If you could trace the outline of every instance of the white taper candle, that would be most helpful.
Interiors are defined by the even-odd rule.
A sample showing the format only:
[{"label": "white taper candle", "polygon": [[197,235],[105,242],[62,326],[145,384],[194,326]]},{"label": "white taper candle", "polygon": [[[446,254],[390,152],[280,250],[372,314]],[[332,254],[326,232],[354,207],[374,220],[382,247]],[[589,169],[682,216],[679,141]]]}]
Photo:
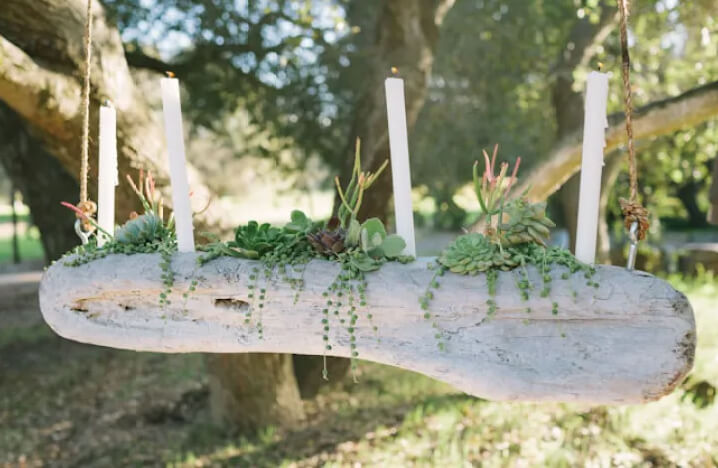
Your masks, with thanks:
[{"label": "white taper candle", "polygon": [[595,260],[597,237],[602,168],[604,162],[605,130],[608,126],[606,108],[608,93],[608,74],[593,71],[588,76],[586,93],[582,161],[575,255],[581,261],[588,264],[593,264]]},{"label": "white taper candle", "polygon": [[[99,152],[98,175],[98,225],[109,234],[114,235],[115,219],[115,188],[118,184],[116,125],[116,110],[107,102],[100,107],[99,120]],[[98,245],[102,247],[108,239],[100,230],[97,234]]]},{"label": "white taper candle", "polygon": [[396,231],[407,243],[403,253],[407,255],[416,256],[414,225],[411,192],[411,179],[404,91],[404,81],[399,78],[387,78],[385,82],[391,165],[395,213]]},{"label": "white taper candle", "polygon": [[171,180],[173,208],[176,229],[178,248],[179,252],[194,252],[194,242],[192,216],[189,188],[187,175],[183,128],[181,111],[179,81],[175,78],[170,77],[161,79],[163,111]]}]

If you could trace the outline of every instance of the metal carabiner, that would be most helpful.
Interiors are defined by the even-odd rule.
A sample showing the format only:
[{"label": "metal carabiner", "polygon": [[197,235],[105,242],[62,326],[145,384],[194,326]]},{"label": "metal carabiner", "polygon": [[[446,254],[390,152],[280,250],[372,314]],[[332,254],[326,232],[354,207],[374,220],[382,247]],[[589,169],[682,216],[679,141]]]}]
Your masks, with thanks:
[{"label": "metal carabiner", "polygon": [[89,238],[91,234],[84,231],[82,227],[82,223],[80,219],[75,220],[74,228],[76,233],[80,239],[82,244],[84,245],[88,244],[89,240]]},{"label": "metal carabiner", "polygon": [[634,270],[637,255],[638,243],[638,231],[639,225],[638,221],[634,221],[631,225],[629,232],[629,236],[630,244],[626,268],[629,270]]}]

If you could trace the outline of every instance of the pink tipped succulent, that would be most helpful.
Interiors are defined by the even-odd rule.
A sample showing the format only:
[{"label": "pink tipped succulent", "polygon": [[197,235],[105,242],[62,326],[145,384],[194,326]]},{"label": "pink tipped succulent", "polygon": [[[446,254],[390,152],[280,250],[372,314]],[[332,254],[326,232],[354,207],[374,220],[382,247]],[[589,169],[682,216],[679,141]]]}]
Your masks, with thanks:
[{"label": "pink tipped succulent", "polygon": [[483,152],[485,166],[481,177],[479,177],[479,163],[477,160],[474,165],[474,187],[483,215],[489,217],[489,222],[493,215],[499,214],[504,204],[507,200],[511,189],[517,179],[517,173],[522,159],[518,157],[511,174],[507,176],[509,164],[505,162],[501,163],[498,173],[496,175],[496,160],[498,149],[498,143],[494,148],[491,158],[485,150]]}]

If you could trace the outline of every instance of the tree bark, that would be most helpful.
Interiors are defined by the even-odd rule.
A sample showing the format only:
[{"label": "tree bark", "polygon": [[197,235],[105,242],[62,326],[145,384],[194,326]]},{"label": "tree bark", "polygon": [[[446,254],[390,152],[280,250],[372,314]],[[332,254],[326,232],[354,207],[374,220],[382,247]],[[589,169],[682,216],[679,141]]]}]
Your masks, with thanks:
[{"label": "tree bark", "polygon": [[711,177],[711,185],[709,191],[709,196],[710,206],[708,214],[708,223],[718,225],[718,157],[714,157],[713,166]]},{"label": "tree bark", "polygon": [[77,182],[53,156],[49,154],[42,144],[27,131],[26,124],[7,106],[0,101],[0,161],[13,184],[22,193],[25,203],[29,206],[33,222],[39,229],[44,250],[46,263],[58,258],[77,244],[78,239],[73,229],[74,215],[68,210],[62,208],[57,201],[76,198],[79,188]]},{"label": "tree bark", "polygon": [[[244,432],[253,432],[263,427],[280,422],[283,428],[293,428],[300,424],[305,417],[297,383],[292,372],[292,354],[211,354],[207,356],[207,364],[209,372],[210,402],[211,415],[215,423]],[[321,372],[313,377],[321,380]]]},{"label": "tree bark", "polygon": [[[75,177],[80,167],[82,47],[86,0],[4,0],[0,11],[0,99],[26,121],[28,131],[38,143],[29,151],[14,155],[11,160],[21,159],[20,176],[13,178],[23,184],[35,221],[40,229],[48,258],[55,258],[77,243],[72,228],[74,216],[58,207],[60,200],[77,201],[77,183]],[[91,103],[91,155],[96,154],[97,110],[102,101],[110,99],[117,111],[118,163],[120,174],[132,173],[141,168],[153,171],[159,188],[163,186],[167,205],[171,205],[163,132],[158,117],[136,87],[125,57],[119,31],[107,23],[99,1],[94,1],[93,29],[94,33]],[[233,371],[225,375],[213,375],[213,411],[241,427],[256,425],[294,425],[301,415],[301,404],[292,371],[290,356],[242,355],[209,358],[209,367],[216,372]],[[190,164],[188,171],[193,207],[199,212],[213,195]],[[210,205],[208,209],[194,216],[195,228],[221,230],[227,227],[219,206]],[[116,211],[119,221],[140,207],[128,184],[118,185]],[[89,192],[92,199],[96,192],[97,163],[90,157]],[[271,366],[271,371],[255,375],[266,366]]]}]

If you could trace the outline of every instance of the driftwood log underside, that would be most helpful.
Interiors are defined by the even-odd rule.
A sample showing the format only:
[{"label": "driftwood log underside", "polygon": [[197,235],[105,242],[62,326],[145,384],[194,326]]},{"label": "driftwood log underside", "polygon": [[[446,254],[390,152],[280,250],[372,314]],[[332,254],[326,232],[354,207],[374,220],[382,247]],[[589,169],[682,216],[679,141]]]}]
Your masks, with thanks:
[{"label": "driftwood log underside", "polygon": [[[598,288],[588,287],[581,272],[561,280],[562,268],[554,267],[550,297],[539,298],[542,282],[538,271],[528,269],[533,288],[529,301],[523,301],[517,291],[517,272],[500,273],[497,285],[495,315],[487,317],[488,291],[484,275],[469,277],[446,273],[429,309],[445,336],[446,351],[439,351],[432,321],[425,319],[418,302],[433,274],[426,266],[432,259],[421,259],[411,264],[386,264],[379,271],[368,274],[367,306],[359,309],[355,332],[359,358],[416,371],[453,385],[470,394],[495,400],[562,401],[611,404],[652,401],[671,392],[692,367],[696,336],[693,311],[685,296],[663,281],[645,273],[606,266],[597,267]],[[194,254],[176,254],[171,265],[176,277],[169,305],[158,305],[162,287],[159,255],[110,256],[79,267],[67,267],[60,261],[46,271],[40,287],[40,304],[45,321],[61,336],[81,342],[139,351],[236,353],[263,352],[323,355],[324,349],[322,317],[327,299],[322,294],[338,273],[338,264],[313,260],[304,271],[305,285],[298,296],[286,281],[275,279],[266,285],[261,278],[256,288],[266,288],[267,296],[261,314],[263,338],[256,331],[259,307],[251,307],[249,276],[256,262],[225,257],[199,267]],[[351,354],[349,334],[337,317],[330,313],[330,355],[347,357]],[[194,279],[198,282],[196,290],[183,297]],[[253,316],[249,326],[244,322],[249,309]],[[558,304],[557,313],[553,313],[553,302]],[[339,317],[346,317],[346,306]]]}]

